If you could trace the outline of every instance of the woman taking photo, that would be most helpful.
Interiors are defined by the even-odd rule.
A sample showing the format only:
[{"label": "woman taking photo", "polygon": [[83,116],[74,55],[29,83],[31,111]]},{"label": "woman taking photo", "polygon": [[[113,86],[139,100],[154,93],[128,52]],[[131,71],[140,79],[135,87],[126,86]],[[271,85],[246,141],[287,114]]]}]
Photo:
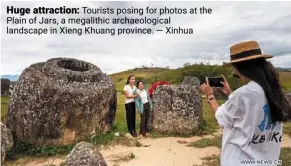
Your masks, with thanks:
[{"label": "woman taking photo", "polygon": [[139,93],[138,93],[134,95],[133,93],[136,89],[135,84],[135,77],[132,75],[130,75],[127,79],[126,86],[125,84],[124,90],[125,98],[126,96],[125,102],[126,116],[128,131],[133,137],[137,137],[135,126],[136,122],[135,117],[136,119],[136,108],[134,98],[138,97],[139,95]]},{"label": "woman taking photo", "polygon": [[274,161],[279,159],[282,137],[282,122],[286,120],[289,115],[290,107],[285,97],[279,82],[279,76],[272,64],[266,61],[267,58],[271,58],[273,56],[262,54],[258,43],[254,41],[247,41],[235,45],[230,48],[231,61],[225,65],[234,67],[234,73],[246,84],[233,92],[232,92],[226,79],[224,79],[222,91],[228,95],[228,100],[220,106],[214,97],[212,89],[207,82],[201,85],[202,92],[206,95],[209,103],[215,114],[218,124],[224,128],[222,141],[221,162],[221,166],[225,166],[248,165],[247,162],[255,162],[263,160],[269,160]]},{"label": "woman taking photo", "polygon": [[134,91],[134,94],[138,93],[139,95],[139,97],[135,98],[136,107],[137,107],[141,117],[140,130],[140,134],[139,132],[140,137],[145,137],[149,136],[149,134],[148,129],[147,129],[150,112],[151,110],[152,112],[152,103],[151,101],[148,93],[147,90],[144,89],[144,85],[143,81],[137,81],[137,89],[138,90]]}]

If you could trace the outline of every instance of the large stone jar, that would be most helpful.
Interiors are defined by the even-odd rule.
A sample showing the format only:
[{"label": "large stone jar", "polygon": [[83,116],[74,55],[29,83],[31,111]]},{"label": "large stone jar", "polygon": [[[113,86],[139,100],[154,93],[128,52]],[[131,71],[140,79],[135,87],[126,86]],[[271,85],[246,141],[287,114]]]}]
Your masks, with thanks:
[{"label": "large stone jar", "polygon": [[158,86],[153,97],[154,109],[153,108],[154,113],[153,128],[154,130],[162,133],[173,134],[185,135],[194,134],[199,131],[201,126],[203,122],[202,101],[201,95],[200,95],[198,87],[194,86],[186,85],[161,85],[163,86]]},{"label": "large stone jar", "polygon": [[77,140],[83,140],[90,136],[110,130],[113,126],[117,105],[116,89],[111,79],[96,66],[90,63],[76,59],[64,58],[55,58],[47,61],[34,64],[25,69],[22,73],[17,83],[14,88],[11,98],[7,116],[7,126],[11,131],[15,140],[27,142],[36,145],[62,145],[69,144]]}]

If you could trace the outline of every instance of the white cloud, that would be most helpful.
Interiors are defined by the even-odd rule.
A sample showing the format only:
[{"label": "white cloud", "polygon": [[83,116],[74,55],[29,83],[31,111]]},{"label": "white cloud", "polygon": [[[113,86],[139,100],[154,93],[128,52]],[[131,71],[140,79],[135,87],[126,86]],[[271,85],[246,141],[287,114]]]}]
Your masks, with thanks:
[{"label": "white cloud", "polygon": [[[144,65],[150,65],[152,62],[155,66],[177,68],[188,62],[192,63],[204,61],[221,64],[229,59],[229,47],[234,43],[246,40],[257,40],[261,45],[264,52],[276,55],[272,60],[275,66],[284,67],[291,67],[291,30],[291,22],[289,21],[291,16],[291,2],[194,2],[74,2],[57,2],[21,2],[21,4],[16,2],[8,2],[2,3],[2,31],[1,74],[20,74],[22,70],[29,66],[30,64],[56,57],[69,57],[84,60],[92,63],[101,68],[104,72],[109,73],[117,72]],[[212,8],[213,14],[209,15],[171,15],[172,26],[190,27],[194,29],[194,35],[166,35],[161,32],[156,32],[152,35],[125,35],[121,36],[99,35],[87,35],[83,36],[71,35],[48,35],[44,36],[24,35],[6,35],[6,5],[12,5],[15,7],[36,7],[40,5],[48,7],[58,7],[64,5],[68,7],[78,7],[87,6],[92,8],[107,7],[119,8],[144,7],[149,6],[153,8],[186,8],[203,7]],[[162,25],[153,28],[156,29],[166,28]],[[127,25],[119,25],[119,27],[135,27]],[[56,17],[60,19],[61,15],[56,16],[52,15],[49,17]],[[88,17],[88,15],[79,15],[79,17]],[[143,25],[142,27],[153,27],[148,25]],[[18,27],[23,25],[15,25],[12,27]],[[154,14],[150,17],[157,17]],[[64,17],[73,17],[68,15]],[[74,24],[73,27],[79,27]]]}]

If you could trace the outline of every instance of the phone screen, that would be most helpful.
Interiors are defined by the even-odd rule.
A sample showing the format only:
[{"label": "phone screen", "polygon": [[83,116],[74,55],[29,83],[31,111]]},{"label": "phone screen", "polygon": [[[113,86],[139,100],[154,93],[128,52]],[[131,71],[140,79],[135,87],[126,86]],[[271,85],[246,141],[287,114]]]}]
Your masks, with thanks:
[{"label": "phone screen", "polygon": [[207,77],[209,84],[211,87],[221,87],[224,86],[220,83],[223,82],[223,78],[221,77]]}]

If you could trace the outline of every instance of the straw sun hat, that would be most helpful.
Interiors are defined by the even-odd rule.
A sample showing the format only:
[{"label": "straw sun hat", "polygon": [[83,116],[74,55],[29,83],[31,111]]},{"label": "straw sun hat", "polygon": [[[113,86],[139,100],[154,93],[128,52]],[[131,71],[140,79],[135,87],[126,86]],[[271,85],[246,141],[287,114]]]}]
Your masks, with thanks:
[{"label": "straw sun hat", "polygon": [[231,66],[232,63],[240,62],[254,59],[259,58],[264,58],[266,59],[274,57],[272,55],[264,54],[262,52],[258,43],[259,42],[253,41],[247,41],[245,42],[238,43],[230,47],[230,62],[224,62],[224,64],[223,65],[227,67],[227,66]]}]

